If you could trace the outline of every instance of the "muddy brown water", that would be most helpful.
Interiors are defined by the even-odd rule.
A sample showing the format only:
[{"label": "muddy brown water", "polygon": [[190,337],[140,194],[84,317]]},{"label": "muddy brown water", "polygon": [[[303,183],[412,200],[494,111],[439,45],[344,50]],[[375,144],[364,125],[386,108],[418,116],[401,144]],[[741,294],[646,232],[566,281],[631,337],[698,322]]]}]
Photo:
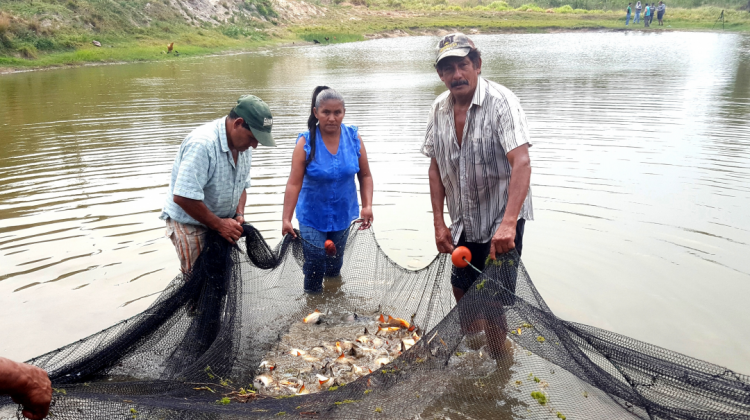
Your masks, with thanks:
[{"label": "muddy brown water", "polygon": [[[159,216],[174,156],[183,137],[194,127],[226,113],[237,96],[251,92],[267,100],[274,113],[278,149],[259,149],[254,153],[247,216],[274,245],[280,238],[282,200],[294,139],[305,125],[310,92],[317,83],[339,88],[348,101],[345,122],[359,126],[370,156],[375,182],[374,228],[384,250],[400,264],[414,269],[427,265],[435,255],[427,178],[428,160],[419,153],[430,103],[444,89],[431,66],[433,37],[413,37],[328,46],[278,48],[239,55],[182,60],[178,62],[85,67],[0,76],[0,354],[22,361],[88,335],[144,310],[178,271],[178,263]],[[484,53],[483,75],[509,87],[520,97],[531,126],[535,221],[527,224],[523,261],[544,298],[559,317],[601,327],[750,374],[750,354],[747,350],[750,279],[750,37],[731,33],[585,33],[475,36]]]}]

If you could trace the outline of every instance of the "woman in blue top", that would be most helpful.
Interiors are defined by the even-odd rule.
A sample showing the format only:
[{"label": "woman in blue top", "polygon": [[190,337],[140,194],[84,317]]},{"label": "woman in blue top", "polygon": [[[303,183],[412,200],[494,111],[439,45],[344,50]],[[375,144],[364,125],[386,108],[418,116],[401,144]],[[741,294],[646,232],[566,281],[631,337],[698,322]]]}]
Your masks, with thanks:
[{"label": "woman in blue top", "polygon": [[[296,238],[291,219],[295,209],[303,242],[304,261],[304,291],[312,293],[322,291],[323,277],[338,277],[343,261],[343,250],[346,244],[348,229],[352,221],[361,214],[361,230],[369,228],[373,219],[372,207],[373,183],[365,148],[356,126],[342,124],[345,113],[344,99],[338,92],[325,86],[317,86],[313,92],[310,116],[308,120],[308,131],[299,135],[292,157],[292,167],[286,188],[282,218],[282,235],[289,234]],[[327,255],[323,245],[329,239],[334,242],[336,250],[334,255]],[[355,174],[359,181],[362,206],[360,213],[357,197],[357,190],[354,180]]]}]

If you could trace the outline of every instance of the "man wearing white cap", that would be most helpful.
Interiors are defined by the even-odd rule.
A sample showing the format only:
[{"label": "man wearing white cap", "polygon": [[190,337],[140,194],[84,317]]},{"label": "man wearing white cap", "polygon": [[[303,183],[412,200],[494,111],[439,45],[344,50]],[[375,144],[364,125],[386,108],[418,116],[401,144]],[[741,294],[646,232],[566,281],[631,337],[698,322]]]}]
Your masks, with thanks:
[{"label": "man wearing white cap", "polygon": [[[455,246],[466,246],[472,253],[472,264],[482,271],[487,257],[494,260],[496,255],[516,249],[521,254],[525,221],[533,218],[530,188],[531,169],[528,149],[530,145],[526,117],[517,97],[505,87],[481,77],[481,53],[467,36],[461,33],[453,33],[442,38],[437,47],[435,67],[440,78],[448,89],[435,100],[431,109],[422,153],[430,158],[429,179],[437,249],[442,253],[451,253]],[[478,277],[472,270],[454,268],[451,281],[455,298],[459,301]],[[449,229],[444,222],[443,208],[445,199],[452,222]]]}]

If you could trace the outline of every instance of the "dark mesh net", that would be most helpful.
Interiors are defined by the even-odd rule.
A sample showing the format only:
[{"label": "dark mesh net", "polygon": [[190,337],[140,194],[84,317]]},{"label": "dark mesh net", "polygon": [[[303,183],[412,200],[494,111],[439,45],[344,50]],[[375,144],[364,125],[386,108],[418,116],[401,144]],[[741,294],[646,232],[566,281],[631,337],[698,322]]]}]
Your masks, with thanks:
[{"label": "dark mesh net", "polygon": [[[303,294],[303,242],[288,237],[272,250],[254,228],[245,225],[246,241],[233,247],[217,236],[211,236],[191,275],[177,276],[151,307],[144,312],[96,334],[28,362],[47,370],[55,388],[52,415],[62,419],[214,419],[304,417],[315,418],[348,418],[555,419],[750,419],[750,377],[594,327],[559,320],[546,306],[516,254],[509,254],[488,266],[456,307],[450,284],[452,266],[447,255],[440,255],[426,268],[412,272],[395,264],[379,247],[371,230],[348,232],[340,278],[326,280],[322,294]],[[343,328],[370,329],[366,342],[354,342],[343,363],[321,343],[317,356],[307,344],[335,333],[339,314],[359,314],[342,321]],[[372,317],[382,313],[408,321],[410,329],[374,331],[380,323]],[[0,418],[14,418],[19,410],[8,398],[0,400]],[[318,308],[329,321],[304,325],[301,320]],[[258,375],[267,375],[283,386],[263,388]],[[300,353],[289,355],[286,344],[300,345]],[[314,393],[299,396],[301,383]],[[352,343],[355,337],[341,337],[341,343]],[[372,341],[379,342],[383,350],[378,354]],[[309,380],[317,374],[329,382]]]}]

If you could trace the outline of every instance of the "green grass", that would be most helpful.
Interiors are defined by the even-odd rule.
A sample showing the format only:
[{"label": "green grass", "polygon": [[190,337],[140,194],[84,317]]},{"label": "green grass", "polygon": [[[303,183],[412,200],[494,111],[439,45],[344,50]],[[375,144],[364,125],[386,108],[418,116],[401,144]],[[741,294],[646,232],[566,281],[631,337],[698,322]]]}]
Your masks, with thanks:
[{"label": "green grass", "polygon": [[[360,41],[368,35],[399,30],[411,34],[433,33],[442,30],[478,31],[488,33],[508,31],[533,33],[559,29],[570,30],[612,29],[624,30],[624,0],[560,0],[538,0],[537,4],[522,0],[349,0],[345,3],[335,0],[325,8],[325,16],[308,16],[303,23],[285,23],[273,8],[270,0],[225,0],[207,23],[188,10],[173,7],[169,0],[0,0],[0,67],[14,69],[104,62],[173,60],[225,51],[249,50],[260,46],[298,40],[332,43]],[[750,31],[750,13],[738,9],[747,0],[674,0],[669,2],[664,26],[648,28],[630,26],[627,30],[710,30],[721,12],[725,8],[725,28],[729,31]],[[166,45],[171,41],[180,55],[166,53]],[[93,47],[92,40],[101,41],[103,48]],[[703,6],[709,1],[713,6]]]},{"label": "green grass", "polygon": [[337,43],[361,41],[365,39],[362,33],[345,32],[341,32],[335,29],[321,31],[319,27],[300,27],[298,28],[293,28],[292,31],[298,38],[309,42],[313,42],[316,40],[321,43]]}]

